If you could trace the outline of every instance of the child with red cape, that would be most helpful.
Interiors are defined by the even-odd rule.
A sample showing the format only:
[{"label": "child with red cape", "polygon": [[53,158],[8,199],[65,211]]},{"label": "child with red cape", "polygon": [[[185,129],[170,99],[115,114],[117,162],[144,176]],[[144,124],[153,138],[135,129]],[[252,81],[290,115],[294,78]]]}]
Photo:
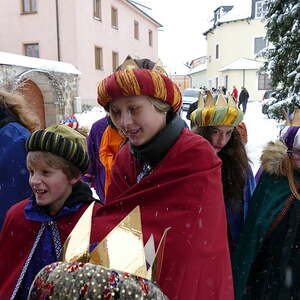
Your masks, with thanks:
[{"label": "child with red cape", "polygon": [[167,234],[161,273],[158,283],[163,292],[172,300],[233,299],[232,276],[227,237],[227,229],[221,177],[221,163],[208,141],[184,127],[184,122],[177,113],[180,109],[182,101],[179,89],[165,74],[161,66],[147,59],[135,60],[128,57],[118,70],[100,82],[98,89],[98,102],[108,111],[116,127],[127,137],[128,141],[117,154],[113,168],[105,206],[95,212],[92,226],[91,243],[98,243],[136,206],[140,205],[144,244],[153,233],[156,248],[166,228],[171,227]]}]

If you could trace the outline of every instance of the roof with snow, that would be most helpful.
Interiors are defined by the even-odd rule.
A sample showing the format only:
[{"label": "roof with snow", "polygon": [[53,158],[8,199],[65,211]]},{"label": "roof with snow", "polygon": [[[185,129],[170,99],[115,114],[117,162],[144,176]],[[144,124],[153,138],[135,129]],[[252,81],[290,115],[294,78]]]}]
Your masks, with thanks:
[{"label": "roof with snow", "polygon": [[230,6],[228,5],[224,6],[226,5],[218,6],[214,11],[214,17],[212,21],[211,21],[209,25],[210,27],[207,31],[203,33],[205,35],[214,29],[215,27],[224,23],[232,22],[242,20],[250,19],[252,14],[252,1],[250,0],[231,0],[230,3],[231,1],[233,7],[229,11],[225,10],[223,10],[223,14],[220,14],[218,18],[215,16],[217,16],[217,12],[218,10],[222,10],[222,8],[227,8]]},{"label": "roof with snow", "polygon": [[66,73],[79,75],[81,73],[76,67],[71,64],[57,61],[43,59],[31,57],[4,52],[0,52],[0,65],[11,65],[24,67],[34,69],[40,69],[48,71]]},{"label": "roof with snow", "polygon": [[196,67],[191,69],[188,73],[188,74],[192,74],[196,73],[201,72],[207,69],[207,64],[205,63],[206,64],[201,64],[197,66]]},{"label": "roof with snow", "polygon": [[152,9],[149,7],[148,7],[137,1],[131,0],[123,0],[126,2],[130,5],[134,7],[136,9],[141,13],[143,14],[149,19],[157,25],[155,26],[162,27],[164,26],[162,25],[157,21],[150,15]]},{"label": "roof with snow", "polygon": [[239,58],[239,59],[225,66],[219,70],[220,72],[224,71],[235,70],[257,70],[262,67],[263,63],[263,62],[251,59],[243,58]]}]

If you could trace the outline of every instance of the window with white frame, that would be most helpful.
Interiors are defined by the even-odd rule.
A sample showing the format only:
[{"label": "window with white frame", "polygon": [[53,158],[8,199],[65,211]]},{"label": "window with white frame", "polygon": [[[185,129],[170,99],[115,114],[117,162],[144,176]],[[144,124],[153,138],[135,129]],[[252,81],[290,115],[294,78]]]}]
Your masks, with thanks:
[{"label": "window with white frame", "polygon": [[119,65],[119,56],[118,52],[112,52],[112,67],[113,71],[115,71]]},{"label": "window with white frame", "polygon": [[95,68],[98,70],[103,70],[103,51],[101,47],[95,46]]},{"label": "window with white frame", "polygon": [[101,20],[101,0],[93,0],[94,4],[94,18]]},{"label": "window with white frame", "polygon": [[148,33],[148,43],[151,48],[153,45],[153,34],[152,30],[149,30]]},{"label": "window with white frame", "polygon": [[271,79],[268,74],[264,73],[260,73],[259,75],[258,73],[258,90],[267,90],[272,88],[271,81]]},{"label": "window with white frame", "polygon": [[261,18],[265,16],[267,12],[267,5],[266,1],[257,1],[255,7],[255,17],[257,18]]},{"label": "window with white frame", "polygon": [[37,4],[36,0],[22,0],[22,11],[24,14],[31,13],[36,13],[37,11]]},{"label": "window with white frame", "polygon": [[228,89],[228,85],[229,77],[228,75],[225,75],[225,79],[224,80],[225,84],[225,88]]},{"label": "window with white frame", "polygon": [[139,38],[139,22],[138,21],[134,21],[134,38],[138,40]]},{"label": "window with white frame", "polygon": [[117,8],[113,7],[111,7],[111,24],[113,28],[118,29],[118,12]]},{"label": "window with white frame", "polygon": [[216,51],[215,54],[215,58],[218,59],[219,59],[219,44],[217,44],[215,50]]},{"label": "window with white frame", "polygon": [[266,47],[266,41],[264,37],[255,37],[254,40],[254,54],[256,54],[262,50]]},{"label": "window with white frame", "polygon": [[34,57],[39,58],[39,44],[37,43],[27,43],[29,44],[24,44],[24,52],[25,56]]}]

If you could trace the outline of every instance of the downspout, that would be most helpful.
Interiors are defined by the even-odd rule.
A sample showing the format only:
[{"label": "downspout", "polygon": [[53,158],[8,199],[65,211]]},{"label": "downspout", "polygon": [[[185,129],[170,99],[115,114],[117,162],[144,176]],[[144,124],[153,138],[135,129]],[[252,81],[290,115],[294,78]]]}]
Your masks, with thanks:
[{"label": "downspout", "polygon": [[58,0],[56,0],[56,21],[57,37],[57,60],[60,61],[61,61],[60,44],[60,38],[59,21],[59,15]]}]

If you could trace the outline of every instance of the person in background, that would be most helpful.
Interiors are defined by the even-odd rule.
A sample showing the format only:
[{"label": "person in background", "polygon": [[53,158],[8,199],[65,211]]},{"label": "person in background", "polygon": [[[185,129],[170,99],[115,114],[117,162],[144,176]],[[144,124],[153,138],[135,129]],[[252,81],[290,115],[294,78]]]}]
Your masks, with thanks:
[{"label": "person in background", "polygon": [[6,90],[1,89],[0,92],[0,174],[0,230],[1,230],[5,215],[8,209],[13,205],[29,196],[31,193],[31,189],[28,183],[28,172],[26,166],[26,156],[25,143],[32,130],[40,129],[40,121],[24,98],[19,94],[7,92]]},{"label": "person in background", "polygon": [[[34,131],[26,141],[27,157],[27,166],[29,173],[29,183],[34,193],[31,197],[16,204],[8,210],[0,236],[0,299],[15,299],[26,300],[30,286],[36,274],[46,265],[59,260],[64,242],[82,214],[91,202],[95,201],[88,185],[80,181],[80,175],[86,171],[89,159],[86,149],[86,138],[73,129],[65,125],[55,125],[42,130]],[[96,207],[101,204],[95,203]]]},{"label": "person in background", "polygon": [[237,247],[233,256],[233,264],[236,300],[244,299],[267,300],[299,299],[300,291],[300,254],[299,250],[300,236],[300,197],[299,193],[300,165],[300,114],[297,108],[293,118],[280,132],[280,139],[274,142],[269,142],[263,151],[261,158],[261,170],[257,186],[252,197],[250,210]]},{"label": "person in background", "polygon": [[90,159],[89,166],[87,172],[82,177],[82,181],[86,182],[93,188],[94,188],[101,202],[105,204],[105,194],[104,190],[105,184],[105,169],[103,165],[100,160],[100,147],[101,141],[103,134],[109,123],[109,119],[108,115],[94,123],[91,128],[87,140],[88,150],[88,154]]},{"label": "person in background", "polygon": [[245,113],[247,108],[248,98],[249,100],[249,94],[246,88],[245,87],[241,87],[241,92],[239,98],[238,108],[240,108],[241,104],[242,105],[243,113]]},{"label": "person in background", "polygon": [[227,237],[226,215],[222,191],[221,170],[221,162],[207,140],[185,128],[184,123],[177,113],[181,109],[182,100],[179,88],[165,74],[161,66],[146,59],[137,60],[127,59],[121,68],[100,82],[98,88],[98,102],[108,111],[115,126],[124,134],[128,141],[119,151],[115,159],[111,175],[111,183],[108,188],[106,204],[95,213],[92,226],[91,243],[99,242],[131,211],[138,206],[140,207],[144,245],[151,235],[157,247],[165,230],[170,228],[166,236],[161,273],[158,283],[162,291],[170,299],[185,300],[212,299],[210,300],[233,300],[230,258]]},{"label": "person in background", "polygon": [[88,136],[88,129],[87,127],[83,127],[79,126],[79,123],[77,119],[74,115],[69,115],[71,116],[68,116],[63,120],[59,123],[62,124],[69,126],[69,127],[74,129],[87,138]]},{"label": "person in background", "polygon": [[119,150],[123,144],[125,140],[125,139],[121,132],[117,130],[118,129],[114,126],[109,117],[109,124],[106,128],[102,136],[100,146],[99,155],[100,161],[104,167],[105,169],[105,188],[104,186],[105,195],[107,194],[108,188],[109,185],[111,180],[110,181],[112,167],[116,156]]},{"label": "person in background", "polygon": [[222,86],[222,92],[225,96],[227,92],[227,88],[224,86]]},{"label": "person in background", "polygon": [[231,95],[233,98],[236,104],[238,101],[238,90],[237,90],[235,85],[234,84],[233,89]]},{"label": "person in background", "polygon": [[243,118],[243,114],[239,109],[235,107],[235,103],[232,99],[227,103],[222,93],[220,94],[216,103],[211,100],[207,99],[205,106],[203,102],[196,111],[191,114],[191,118],[196,127],[194,127],[193,131],[207,139],[211,144],[219,158],[222,160],[222,177],[224,197],[227,215],[228,229],[228,236],[231,252],[232,253],[238,242],[241,229],[247,217],[251,197],[255,186],[255,182],[251,167],[250,167],[244,144],[240,135],[237,129]]}]

